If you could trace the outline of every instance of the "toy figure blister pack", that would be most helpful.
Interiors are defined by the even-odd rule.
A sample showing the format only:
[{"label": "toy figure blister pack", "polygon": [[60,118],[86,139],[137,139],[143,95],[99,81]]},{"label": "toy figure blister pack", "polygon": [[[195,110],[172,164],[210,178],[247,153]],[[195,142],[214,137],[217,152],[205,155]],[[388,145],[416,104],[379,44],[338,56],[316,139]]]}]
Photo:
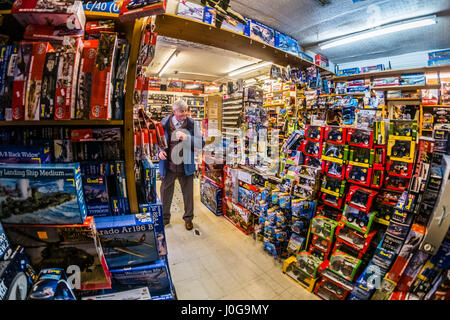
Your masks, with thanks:
[{"label": "toy figure blister pack", "polygon": [[324,137],[325,141],[330,142],[337,144],[344,144],[346,143],[347,133],[346,128],[344,128],[337,126],[326,126],[324,130]]}]

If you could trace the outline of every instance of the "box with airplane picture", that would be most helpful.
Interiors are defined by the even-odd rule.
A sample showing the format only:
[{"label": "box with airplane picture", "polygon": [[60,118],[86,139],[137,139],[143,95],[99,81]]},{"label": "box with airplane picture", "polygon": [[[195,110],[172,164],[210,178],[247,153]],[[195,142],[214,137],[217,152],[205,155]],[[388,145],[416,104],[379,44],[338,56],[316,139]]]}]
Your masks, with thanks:
[{"label": "box with airplane picture", "polygon": [[244,35],[248,36],[253,39],[270,45],[275,47],[275,33],[273,29],[265,25],[253,20],[247,19],[246,19],[248,23],[247,24],[244,28]]},{"label": "box with airplane picture", "polygon": [[282,33],[278,31],[275,31],[275,47],[284,51],[291,53],[291,54],[298,55],[299,47],[298,49],[298,44],[297,40],[293,39],[293,38]]},{"label": "box with airplane picture", "polygon": [[0,220],[5,223],[36,224],[82,224],[87,214],[84,197],[79,163],[69,163],[67,164],[0,164]]},{"label": "box with airplane picture", "polygon": [[[225,17],[222,23],[221,28],[222,29],[234,32],[242,35],[244,32],[244,28],[245,28],[244,24],[243,24],[228,16],[226,17]],[[214,8],[205,5],[204,12],[203,22],[209,24],[215,25],[215,19],[216,13]]]},{"label": "box with airplane picture", "polygon": [[190,2],[191,1],[179,1],[178,7],[177,10],[177,15],[186,18],[198,21],[203,22],[204,14],[204,9],[205,9],[202,5]]},{"label": "box with airplane picture", "polygon": [[161,258],[155,233],[153,218],[149,215],[139,214],[137,215],[130,215],[103,217],[96,217],[95,221],[109,270],[140,265],[149,264]]}]

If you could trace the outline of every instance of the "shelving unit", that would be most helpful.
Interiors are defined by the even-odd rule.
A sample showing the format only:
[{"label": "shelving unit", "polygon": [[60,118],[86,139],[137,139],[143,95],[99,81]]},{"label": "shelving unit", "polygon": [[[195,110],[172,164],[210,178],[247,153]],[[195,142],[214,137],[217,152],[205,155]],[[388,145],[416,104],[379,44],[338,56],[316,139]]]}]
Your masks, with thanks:
[{"label": "shelving unit", "polygon": [[223,99],[222,108],[222,132],[225,137],[230,136],[236,136],[239,129],[239,118],[241,117],[243,110],[243,98],[242,93],[239,93],[231,96],[227,96]]},{"label": "shelving unit", "polygon": [[431,132],[434,130],[428,128],[424,129],[423,126],[424,123],[429,123],[434,124],[434,118],[432,122],[424,122],[424,109],[444,108],[448,108],[450,111],[450,105],[422,105],[421,103],[419,113],[419,120],[418,124],[419,128],[419,135],[422,136],[424,132]]}]

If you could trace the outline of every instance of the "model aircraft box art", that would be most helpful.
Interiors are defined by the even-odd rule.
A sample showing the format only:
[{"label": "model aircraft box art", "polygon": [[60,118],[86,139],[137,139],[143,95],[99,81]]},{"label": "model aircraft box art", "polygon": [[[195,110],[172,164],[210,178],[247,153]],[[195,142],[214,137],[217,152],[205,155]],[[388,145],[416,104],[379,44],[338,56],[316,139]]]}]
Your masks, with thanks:
[{"label": "model aircraft box art", "polygon": [[96,217],[95,221],[108,267],[110,270],[147,264],[149,264],[161,258],[158,249],[157,241],[153,221],[150,215],[145,215],[139,214],[137,215],[130,215],[103,217]]},{"label": "model aircraft box art", "polygon": [[298,55],[299,49],[297,40],[294,39],[280,32],[276,31],[275,32],[275,47],[295,55]]},{"label": "model aircraft box art", "polygon": [[3,224],[6,233],[12,245],[19,245],[25,248],[25,252],[30,259],[31,263],[35,270],[40,270],[48,268],[59,268],[65,270],[74,289],[79,290],[94,290],[107,289],[111,288],[111,279],[95,225],[93,217],[87,217],[83,224],[63,225],[33,225],[11,224]]},{"label": "model aircraft box art", "polygon": [[79,162],[68,164],[0,164],[0,220],[5,223],[36,224],[83,224],[87,213],[84,199]]},{"label": "model aircraft box art", "polygon": [[[221,26],[221,30],[222,29],[234,32],[243,35],[245,26],[231,17],[226,17],[223,22]],[[214,8],[207,6],[205,6],[204,11],[203,22],[209,24],[215,25],[215,19],[216,13]]]},{"label": "model aircraft box art", "polygon": [[132,20],[146,16],[160,15],[166,13],[167,0],[124,0],[120,12],[119,19],[122,21],[127,21]]},{"label": "model aircraft box art", "polygon": [[244,35],[245,35],[255,40],[268,44],[272,46],[275,46],[275,33],[273,29],[267,26],[256,21],[252,20],[246,18],[247,24],[244,28]]}]

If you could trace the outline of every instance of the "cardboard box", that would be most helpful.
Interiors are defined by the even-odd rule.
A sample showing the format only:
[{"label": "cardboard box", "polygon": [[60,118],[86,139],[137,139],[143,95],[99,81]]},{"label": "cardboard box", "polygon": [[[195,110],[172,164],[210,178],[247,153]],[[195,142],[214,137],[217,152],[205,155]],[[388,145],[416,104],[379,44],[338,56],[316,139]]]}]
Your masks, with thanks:
[{"label": "cardboard box", "polygon": [[254,20],[246,19],[247,20],[247,24],[244,28],[244,34],[252,39],[268,44],[272,46],[275,46],[275,33],[273,29],[265,25]]},{"label": "cardboard box", "polygon": [[91,89],[91,104],[90,119],[99,119],[108,120],[112,118],[112,110],[111,106],[113,90],[112,85],[112,74],[115,69],[115,63],[114,58],[117,47],[117,34],[102,32],[100,35],[93,73],[93,78],[92,82],[95,84]]},{"label": "cardboard box", "polygon": [[182,90],[183,92],[187,92],[197,94],[203,94],[204,90],[204,84],[200,82],[187,81],[183,81],[183,85]]},{"label": "cardboard box", "polygon": [[278,31],[275,31],[275,47],[280,49],[286,52],[296,55],[298,55],[298,53],[299,49],[297,40],[293,38]]},{"label": "cardboard box", "polygon": [[0,145],[0,163],[18,163],[41,164],[50,163],[51,161],[50,149],[47,147],[31,146],[9,145]]},{"label": "cardboard box", "polygon": [[153,220],[151,216],[147,214],[140,214],[138,215],[129,215],[109,217],[96,217],[95,221],[101,242],[107,264],[110,270],[141,265],[147,265],[161,259],[158,249]]},{"label": "cardboard box", "polygon": [[9,242],[6,235],[4,231],[1,222],[0,225],[0,261],[9,248],[10,247]]},{"label": "cardboard box", "polygon": [[[100,2],[98,1],[88,1],[84,0],[83,3],[83,9],[85,13],[103,17],[118,17],[120,13],[122,2],[121,0],[112,0],[108,1],[108,0]],[[85,26],[87,27],[88,21]]]},{"label": "cardboard box", "polygon": [[155,264],[111,270],[112,280],[112,288],[115,290],[122,290],[133,289],[139,286],[143,286],[148,287],[151,295],[153,296],[167,294],[171,292],[172,288],[169,270],[165,260],[158,260]]},{"label": "cardboard box", "polygon": [[66,26],[70,29],[83,29],[86,21],[81,1],[65,0],[16,0],[12,7],[11,12],[16,19],[24,26],[31,24],[44,25],[50,24],[54,26]]},{"label": "cardboard box", "polygon": [[148,287],[144,287],[140,288],[128,290],[112,293],[108,293],[94,296],[82,297],[81,301],[82,300],[96,300],[100,301],[111,300],[117,301],[118,300],[152,300]]},{"label": "cardboard box", "polygon": [[119,19],[122,21],[128,21],[132,20],[146,16],[151,16],[164,14],[166,11],[167,1],[165,0],[157,1],[157,2],[149,0],[142,1],[130,0],[124,0],[120,12]]},{"label": "cardboard box", "polygon": [[162,209],[162,204],[157,195],[157,199],[155,203],[151,203],[138,206],[140,211],[145,214],[151,215],[154,225],[155,232],[158,245],[158,250],[160,255],[163,256],[167,255],[167,247],[165,237],[164,225],[164,221]]},{"label": "cardboard box", "polygon": [[153,59],[155,54],[158,34],[151,31],[149,25],[146,26],[148,27],[144,29],[141,38],[139,53],[137,64],[139,66],[149,66]]},{"label": "cardboard box", "polygon": [[75,118],[76,94],[76,85],[78,77],[79,63],[83,47],[83,41],[79,38],[64,37],[63,44],[59,52],[59,57],[57,77],[58,80],[56,85],[55,104],[55,120],[69,120]]},{"label": "cardboard box", "polygon": [[[244,32],[245,25],[237,21],[230,17],[226,17],[222,23],[221,28],[221,29],[231,31],[242,35]],[[215,19],[216,13],[214,8],[207,6],[206,5],[204,9],[203,22],[208,24],[215,25]]]},{"label": "cardboard box", "polygon": [[27,80],[26,94],[25,99],[25,120],[40,120],[40,100],[42,83],[44,67],[46,60],[46,53],[53,51],[53,47],[47,42],[33,42],[33,48],[30,68]]},{"label": "cardboard box", "polygon": [[208,7],[205,7],[199,4],[194,3],[187,1],[182,1],[184,2],[179,2],[177,10],[177,15],[186,18],[197,21],[204,22],[204,11],[206,11]]},{"label": "cardboard box", "polygon": [[222,189],[214,184],[214,183],[206,179],[202,179],[200,187],[201,201],[208,209],[212,211],[215,215],[220,216],[222,215]]},{"label": "cardboard box", "polygon": [[31,64],[31,60],[33,48],[33,44],[29,42],[22,41],[19,45],[18,51],[17,62],[14,72],[13,94],[12,97],[12,120],[25,120],[25,100],[27,84],[27,80]]},{"label": "cardboard box", "polygon": [[111,287],[110,275],[108,270],[95,226],[93,217],[87,217],[83,224],[61,225],[57,226],[53,225],[32,225],[4,224],[4,228],[12,244],[24,247],[26,253],[29,257],[32,265],[38,270],[49,268],[60,268],[66,271],[70,278],[70,274],[75,270],[79,268],[80,272],[79,285],[75,283],[74,289],[86,290],[107,289]]},{"label": "cardboard box", "polygon": [[54,113],[56,90],[57,76],[58,70],[59,54],[56,52],[49,52],[46,54],[45,61],[42,79],[42,86],[40,94],[40,120],[47,120],[54,119]]},{"label": "cardboard box", "polygon": [[246,234],[252,233],[254,228],[254,220],[253,216],[250,211],[234,203],[230,199],[225,199],[225,206],[224,214],[226,218],[230,221],[237,227]]},{"label": "cardboard box", "polygon": [[0,120],[5,120],[5,116],[6,108],[5,104],[6,100],[3,100],[3,93],[6,89],[7,91],[6,85],[6,81],[8,70],[8,66],[9,60],[13,51],[14,46],[1,46],[0,49],[0,98],[2,103],[0,105]]},{"label": "cardboard box", "polygon": [[[125,86],[126,78],[128,67],[128,63],[130,51],[130,44],[126,40],[120,39],[118,41],[117,57],[115,75],[114,84],[113,101],[112,116],[113,120],[122,120],[125,106]],[[150,91],[150,84],[149,89]]]},{"label": "cardboard box", "polygon": [[23,38],[27,40],[34,41],[38,41],[36,40],[43,41],[58,42],[62,42],[65,36],[78,37],[83,37],[83,29],[69,29],[65,26],[60,27],[56,27],[52,25],[39,25],[31,24],[26,26]]},{"label": "cardboard box", "polygon": [[33,286],[31,292],[28,296],[28,300],[77,300],[69,283],[68,282],[67,276],[64,271],[64,270],[56,268],[50,268],[46,269],[42,269],[39,273],[38,277],[35,284]]},{"label": "cardboard box", "polygon": [[69,164],[47,164],[43,165],[29,164],[0,164],[0,188],[3,199],[0,203],[0,218],[2,222],[9,223],[36,224],[80,224],[84,222],[86,215],[86,206],[84,200],[79,163],[73,163]]},{"label": "cardboard box", "polygon": [[85,199],[86,206],[87,210],[87,215],[96,217],[107,216],[111,215],[110,207],[109,202],[108,189],[105,176],[100,176],[84,175],[82,181],[83,179],[83,188]]},{"label": "cardboard box", "polygon": [[67,139],[58,140],[60,139],[56,140],[53,140],[53,152],[54,162],[57,163],[66,163],[73,162],[73,153],[72,148],[71,141]]},{"label": "cardboard box", "polygon": [[91,94],[93,83],[93,72],[94,72],[96,56],[99,42],[98,40],[84,40],[83,43],[83,49],[81,57],[78,82],[77,97],[78,97],[76,105],[75,116],[76,119],[89,119],[89,115],[91,106]]}]

